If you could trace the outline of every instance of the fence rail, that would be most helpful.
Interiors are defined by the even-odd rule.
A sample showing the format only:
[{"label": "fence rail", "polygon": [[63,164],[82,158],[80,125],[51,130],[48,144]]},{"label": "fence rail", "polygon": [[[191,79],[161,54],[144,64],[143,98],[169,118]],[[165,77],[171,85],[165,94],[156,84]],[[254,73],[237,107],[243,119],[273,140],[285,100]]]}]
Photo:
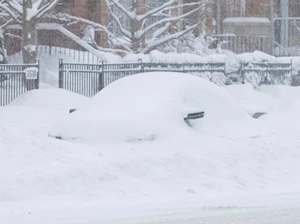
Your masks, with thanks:
[{"label": "fence rail", "polygon": [[164,63],[144,63],[141,61],[138,63],[110,64],[86,64],[64,63],[61,58],[59,61],[59,87],[69,90],[76,93],[84,95],[90,97],[94,95],[106,86],[116,80],[127,76],[145,72],[162,71],[168,71],[188,73],[203,73],[207,72],[214,73],[219,72],[225,74],[225,63],[208,63],[180,64],[170,63],[172,64]]},{"label": "fence rail", "polygon": [[38,62],[34,64],[10,64],[0,65],[0,106],[4,106],[8,104],[17,97],[22,94],[29,90],[36,89],[39,87],[39,64]]}]

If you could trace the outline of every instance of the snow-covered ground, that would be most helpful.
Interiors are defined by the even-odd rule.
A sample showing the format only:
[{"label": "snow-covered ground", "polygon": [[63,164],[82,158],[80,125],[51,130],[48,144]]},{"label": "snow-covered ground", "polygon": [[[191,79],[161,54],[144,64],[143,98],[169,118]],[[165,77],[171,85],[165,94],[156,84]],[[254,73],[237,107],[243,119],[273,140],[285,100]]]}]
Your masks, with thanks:
[{"label": "snow-covered ground", "polygon": [[[194,76],[174,74],[171,83],[169,74],[147,74],[125,78],[115,82],[91,99],[61,89],[49,88],[32,91],[21,96],[8,106],[0,108],[0,223],[13,224],[39,224],[158,223],[208,223],[276,223],[299,224],[300,206],[300,131],[299,124],[300,112],[300,87],[276,86],[263,86],[258,91],[247,85],[220,87]],[[184,115],[198,109],[206,111],[205,117],[190,127],[183,121]],[[70,138],[59,140],[48,136],[59,133]],[[258,119],[250,117],[256,112],[267,112]],[[70,108],[80,108],[76,112],[69,114]],[[103,136],[109,136],[112,141],[104,141]],[[105,121],[110,121],[111,125],[101,125]],[[149,135],[155,134],[153,138],[142,138]],[[158,86],[148,85],[159,82]]]}]

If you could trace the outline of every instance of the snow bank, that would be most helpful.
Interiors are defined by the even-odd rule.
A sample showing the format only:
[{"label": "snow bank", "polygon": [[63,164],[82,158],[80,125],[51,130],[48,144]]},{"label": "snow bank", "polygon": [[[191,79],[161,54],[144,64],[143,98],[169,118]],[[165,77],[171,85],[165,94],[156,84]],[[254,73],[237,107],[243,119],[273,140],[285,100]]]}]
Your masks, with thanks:
[{"label": "snow bank", "polygon": [[237,101],[246,112],[251,116],[258,112],[267,112],[278,106],[280,103],[280,101],[272,97],[261,91],[254,89],[252,85],[248,84],[242,84],[238,85],[232,85],[224,86],[224,89],[230,93]]},{"label": "snow bank", "polygon": [[54,89],[49,89],[32,90],[20,96],[13,101],[7,106],[0,108],[0,123],[8,127],[20,129],[27,131],[38,133],[42,133],[47,136],[50,127],[54,125],[57,121],[57,119],[61,119],[65,116],[69,114],[69,109],[73,108],[77,108],[81,106],[89,104],[90,99],[80,95],[61,89]]},{"label": "snow bank", "polygon": [[236,129],[243,129],[242,125],[254,125],[249,117],[235,102],[228,93],[217,86],[203,79],[190,75],[179,73],[173,73],[155,72],[151,73],[144,73],[124,78],[113,83],[104,89],[93,98],[93,105],[79,110],[59,122],[50,132],[50,136],[58,136],[64,139],[79,139],[95,141],[103,141],[107,140],[118,141],[131,141],[144,140],[151,141],[161,137],[172,136],[176,133],[186,133],[192,129],[182,120],[190,113],[201,111],[205,111],[206,115],[201,121],[194,123],[194,127],[198,132],[205,133],[211,133],[215,132],[223,135],[240,134],[243,130],[235,131],[230,127],[226,128],[228,123],[236,124]]}]

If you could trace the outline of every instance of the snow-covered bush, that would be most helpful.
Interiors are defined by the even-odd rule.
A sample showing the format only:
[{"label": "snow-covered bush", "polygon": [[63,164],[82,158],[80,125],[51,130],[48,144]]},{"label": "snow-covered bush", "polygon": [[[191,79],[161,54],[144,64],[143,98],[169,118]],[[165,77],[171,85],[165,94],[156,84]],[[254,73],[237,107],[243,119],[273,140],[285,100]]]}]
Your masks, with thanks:
[{"label": "snow-covered bush", "polygon": [[204,56],[202,55],[207,55],[217,52],[214,50],[210,49],[210,46],[214,39],[210,37],[199,36],[197,37],[191,32],[179,38],[170,41],[158,47],[158,50],[165,53],[171,53],[169,52],[176,53],[190,53],[199,55]]},{"label": "snow-covered bush", "polygon": [[291,85],[294,86],[300,86],[300,72],[299,70],[297,75],[293,75],[291,78]]},{"label": "snow-covered bush", "polygon": [[195,73],[193,74],[199,77],[203,78],[212,82],[219,86],[225,86],[227,83],[227,78],[224,73],[216,72],[205,72],[201,73]]}]

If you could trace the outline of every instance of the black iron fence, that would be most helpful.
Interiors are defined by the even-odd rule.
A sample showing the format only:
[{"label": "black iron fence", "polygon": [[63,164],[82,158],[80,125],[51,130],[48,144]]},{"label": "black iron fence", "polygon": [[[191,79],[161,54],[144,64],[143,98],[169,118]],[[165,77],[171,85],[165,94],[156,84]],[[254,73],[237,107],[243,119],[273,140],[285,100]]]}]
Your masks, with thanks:
[{"label": "black iron fence", "polygon": [[269,63],[265,62],[267,63],[242,63],[242,70],[241,68],[243,83],[254,83],[254,82],[260,85],[265,84],[265,85],[276,84],[286,84],[291,85],[292,83],[292,62],[288,63]]},{"label": "black iron fence", "polygon": [[39,64],[38,62],[34,64],[10,64],[0,65],[0,106],[4,106],[8,104],[17,97],[22,94],[29,90],[38,89],[39,85]]},{"label": "black iron fence", "polygon": [[[144,63],[141,61],[137,63],[109,64],[99,63],[101,64],[88,64],[66,63],[61,59],[59,61],[59,87],[80,94],[90,97],[93,96],[106,86],[118,79],[131,75],[139,73],[155,71],[168,71],[188,73],[199,75],[208,73],[212,77],[225,77],[226,81],[222,80],[223,84],[229,84],[228,80],[232,78],[231,74],[225,74],[225,63],[196,63],[192,64]],[[8,105],[15,98],[29,90],[36,89],[39,87],[39,63],[33,64],[0,65],[0,106]],[[241,63],[240,69],[235,72],[236,76],[235,82],[241,83],[264,84],[292,84],[292,63],[269,63]]]},{"label": "black iron fence", "polygon": [[88,64],[66,63],[61,59],[59,61],[59,88],[63,88],[79,94],[81,94],[90,97],[94,95],[106,86],[118,79],[131,75],[139,73],[147,72],[160,71],[168,71],[188,73],[203,73],[207,72],[214,73],[220,73],[225,74],[225,63],[195,63],[191,64],[163,63],[144,63],[141,61],[138,63],[109,64],[100,63],[102,64]]}]

